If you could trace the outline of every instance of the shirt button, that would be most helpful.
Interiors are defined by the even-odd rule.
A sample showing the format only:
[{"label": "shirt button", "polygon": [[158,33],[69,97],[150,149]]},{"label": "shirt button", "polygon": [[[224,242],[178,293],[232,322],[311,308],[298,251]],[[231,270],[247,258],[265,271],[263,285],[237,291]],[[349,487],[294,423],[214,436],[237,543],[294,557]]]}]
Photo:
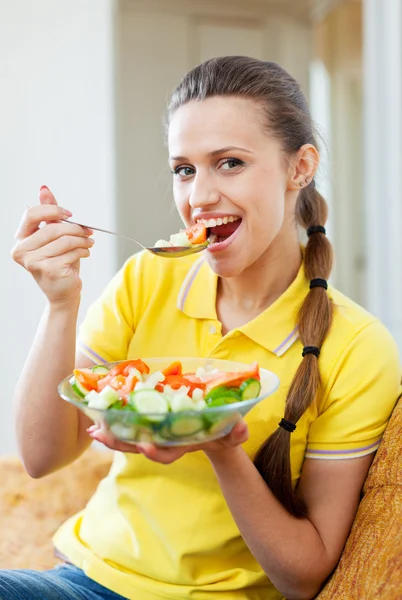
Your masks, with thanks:
[{"label": "shirt button", "polygon": [[212,335],[216,334],[217,331],[215,326],[213,325],[212,324],[209,328],[209,333]]}]

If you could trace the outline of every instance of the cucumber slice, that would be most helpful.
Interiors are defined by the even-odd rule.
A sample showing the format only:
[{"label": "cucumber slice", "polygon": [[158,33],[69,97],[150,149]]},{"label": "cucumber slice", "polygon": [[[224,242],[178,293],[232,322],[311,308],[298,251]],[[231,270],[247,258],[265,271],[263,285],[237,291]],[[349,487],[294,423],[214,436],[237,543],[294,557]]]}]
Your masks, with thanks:
[{"label": "cucumber slice", "polygon": [[233,389],[225,386],[220,386],[215,388],[206,396],[205,400],[209,408],[211,405],[215,406],[219,406],[223,404],[230,404],[242,401],[239,393]]},{"label": "cucumber slice", "polygon": [[203,399],[196,401],[194,406],[195,410],[200,411],[201,411],[207,408],[207,405],[204,399]]},{"label": "cucumber slice", "polygon": [[165,440],[170,441],[175,439],[175,436],[172,435],[170,428],[167,424],[162,425],[158,430],[158,434],[160,438]]},{"label": "cucumber slice", "polygon": [[84,398],[88,395],[89,391],[89,390],[82,386],[80,382],[77,380],[75,376],[73,376],[70,380],[70,384],[75,393],[82,398]]},{"label": "cucumber slice", "polygon": [[122,400],[118,400],[112,404],[108,407],[110,411],[111,410],[123,410],[129,407],[129,409],[134,410],[130,405],[124,405],[123,401]]},{"label": "cucumber slice", "polygon": [[118,400],[111,405],[109,407],[110,410],[122,410],[124,407],[123,402],[122,400]]},{"label": "cucumber slice", "polygon": [[105,407],[108,408],[120,399],[119,393],[111,387],[106,385],[103,389],[99,394],[99,395],[107,406]]},{"label": "cucumber slice", "polygon": [[130,401],[139,413],[144,413],[147,415],[147,419],[151,421],[160,421],[169,410],[169,406],[167,401],[163,395],[155,390],[143,389],[138,391],[134,391],[130,396]]},{"label": "cucumber slice", "polygon": [[86,397],[86,401],[88,402],[88,408],[91,408],[101,410],[105,410],[107,409],[109,405],[108,401],[97,392],[93,389],[92,391],[88,393]]},{"label": "cucumber slice", "polygon": [[170,399],[170,405],[172,412],[178,412],[186,410],[195,410],[195,404],[191,398],[186,394],[177,394]]},{"label": "cucumber slice", "polygon": [[184,231],[180,231],[180,232],[175,234],[171,234],[170,239],[170,244],[174,246],[184,247],[185,246],[190,246],[192,245]]},{"label": "cucumber slice", "polygon": [[259,380],[251,378],[242,383],[239,388],[242,400],[248,400],[258,398],[261,390],[261,385]]},{"label": "cucumber slice", "polygon": [[207,399],[206,402],[207,408],[211,408],[225,406],[226,404],[224,397],[216,397],[218,398]]},{"label": "cucumber slice", "polygon": [[177,414],[171,419],[170,426],[170,432],[173,437],[185,437],[193,435],[200,431],[204,428],[204,423],[202,418],[199,415],[189,416]]},{"label": "cucumber slice", "polygon": [[204,401],[204,392],[203,390],[199,388],[195,388],[193,391],[191,396],[193,401],[195,402]]},{"label": "cucumber slice", "polygon": [[220,434],[227,435],[233,427],[236,424],[237,420],[236,416],[233,415],[229,416],[223,416],[213,424],[211,426],[208,433],[211,437],[215,437],[215,436]]},{"label": "cucumber slice", "polygon": [[106,375],[109,373],[109,369],[101,365],[96,365],[91,369],[92,371],[93,372],[99,375]]},{"label": "cucumber slice", "polygon": [[130,441],[135,441],[136,437],[137,430],[135,426],[125,425],[120,423],[116,422],[110,426],[110,430],[118,439]]}]

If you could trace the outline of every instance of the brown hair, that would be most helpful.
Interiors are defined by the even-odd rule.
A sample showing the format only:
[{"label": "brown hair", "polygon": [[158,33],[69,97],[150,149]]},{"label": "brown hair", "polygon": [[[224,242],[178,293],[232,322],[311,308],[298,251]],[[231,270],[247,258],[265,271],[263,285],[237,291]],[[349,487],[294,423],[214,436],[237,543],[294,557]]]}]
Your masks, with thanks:
[{"label": "brown hair", "polygon": [[[280,140],[284,151],[288,155],[294,154],[305,144],[312,144],[317,147],[313,125],[307,102],[296,80],[277,64],[240,56],[231,56],[211,59],[196,67],[185,76],[173,94],[167,112],[167,126],[173,113],[181,106],[191,101],[198,101],[215,96],[227,96],[248,98],[260,104],[264,110],[266,131]],[[302,518],[306,513],[305,507],[293,491],[290,460],[290,432],[279,426],[258,450],[254,459],[254,464],[275,496],[292,515]],[[303,346],[313,346],[321,348],[332,322],[332,304],[324,287],[313,287],[304,299],[297,318],[298,333]],[[317,356],[307,353],[302,359],[291,384],[286,400],[284,418],[295,425],[319,394],[321,384]],[[332,268],[332,247],[323,232],[317,232],[309,237],[305,250],[304,267],[307,279],[328,279]],[[313,226],[324,225],[327,217],[327,204],[317,190],[313,179],[299,194],[296,206],[296,222],[306,229]]]}]

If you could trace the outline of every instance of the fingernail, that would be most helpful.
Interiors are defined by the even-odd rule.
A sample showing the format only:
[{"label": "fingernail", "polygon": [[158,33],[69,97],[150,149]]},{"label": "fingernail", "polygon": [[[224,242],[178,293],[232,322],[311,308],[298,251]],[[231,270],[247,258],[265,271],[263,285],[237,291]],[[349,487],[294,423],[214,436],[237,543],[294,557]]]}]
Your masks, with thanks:
[{"label": "fingernail", "polygon": [[73,214],[69,211],[63,208],[62,211],[63,209],[64,214],[71,217],[72,215]]},{"label": "fingernail", "polygon": [[86,227],[84,227],[84,231],[89,235],[92,235],[94,232],[94,230]]},{"label": "fingernail", "polygon": [[145,444],[140,444],[142,443],[138,444],[137,443],[137,447],[138,451],[144,454],[148,454],[147,453],[149,449],[147,445]]},{"label": "fingernail", "polygon": [[95,240],[91,238],[89,238],[88,241],[91,246],[93,246],[95,242]]},{"label": "fingernail", "polygon": [[43,189],[49,190],[48,186],[44,185],[43,184],[40,188],[40,191],[45,190]]}]

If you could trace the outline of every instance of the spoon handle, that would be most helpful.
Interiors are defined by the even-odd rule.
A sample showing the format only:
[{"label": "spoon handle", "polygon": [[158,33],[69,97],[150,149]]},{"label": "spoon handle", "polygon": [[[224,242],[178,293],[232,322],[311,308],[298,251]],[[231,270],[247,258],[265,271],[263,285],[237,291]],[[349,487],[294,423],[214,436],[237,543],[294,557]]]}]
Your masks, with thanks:
[{"label": "spoon handle", "polygon": [[85,228],[104,233],[113,235],[122,238],[124,238],[138,244],[140,246],[144,249],[146,248],[139,242],[133,238],[130,237],[125,235],[108,230],[86,225],[72,221],[67,219],[62,219],[62,221],[66,223],[78,225]]}]

